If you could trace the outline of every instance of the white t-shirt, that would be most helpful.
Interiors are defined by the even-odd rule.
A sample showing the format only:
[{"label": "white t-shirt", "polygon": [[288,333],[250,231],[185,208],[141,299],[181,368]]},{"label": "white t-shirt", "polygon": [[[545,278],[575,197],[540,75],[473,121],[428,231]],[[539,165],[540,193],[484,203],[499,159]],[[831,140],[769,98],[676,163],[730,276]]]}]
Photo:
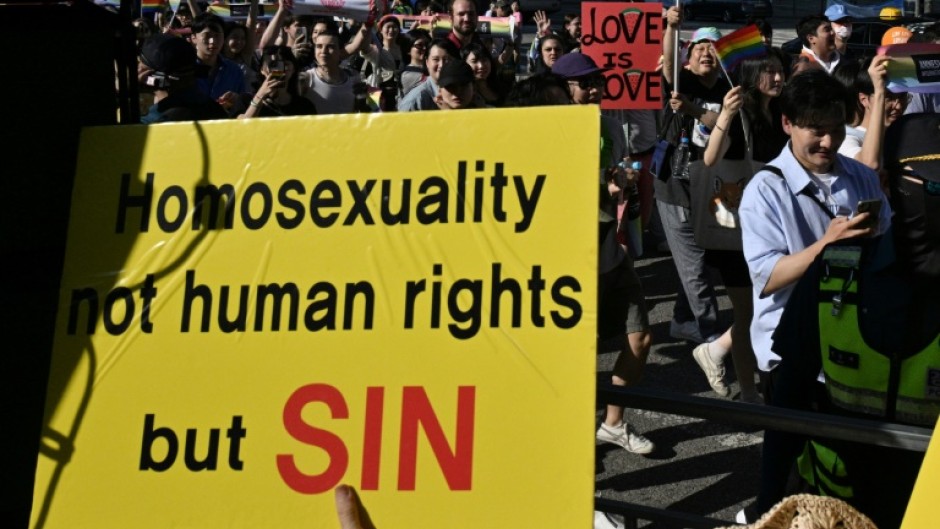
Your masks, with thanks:
[{"label": "white t-shirt", "polygon": [[360,81],[359,75],[342,69],[346,78],[344,82],[337,84],[328,83],[319,77],[316,66],[307,72],[307,77],[310,81],[310,88],[304,95],[313,102],[316,107],[318,115],[352,113],[354,104],[353,86]]},{"label": "white t-shirt", "polygon": [[850,158],[854,159],[861,150],[866,132],[866,128],[861,126],[857,127],[853,127],[846,125],[846,137],[839,149],[838,153]]}]

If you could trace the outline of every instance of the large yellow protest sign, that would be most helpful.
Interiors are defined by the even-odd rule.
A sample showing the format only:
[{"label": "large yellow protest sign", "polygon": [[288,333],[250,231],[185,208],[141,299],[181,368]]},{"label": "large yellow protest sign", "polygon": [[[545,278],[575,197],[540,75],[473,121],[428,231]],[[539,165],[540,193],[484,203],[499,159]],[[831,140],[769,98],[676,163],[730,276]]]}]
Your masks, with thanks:
[{"label": "large yellow protest sign", "polygon": [[82,135],[32,519],[34,527],[336,527],[332,489],[341,482],[355,486],[379,527],[587,527],[592,511],[599,117],[597,107],[572,107],[193,123],[88,129]]},{"label": "large yellow protest sign", "polygon": [[[940,486],[940,444],[933,435],[918,474],[917,480],[902,521],[901,529],[923,529],[936,527],[938,510],[936,502],[937,491]],[[940,425],[940,420],[934,428],[934,435],[938,430],[937,425]]]}]

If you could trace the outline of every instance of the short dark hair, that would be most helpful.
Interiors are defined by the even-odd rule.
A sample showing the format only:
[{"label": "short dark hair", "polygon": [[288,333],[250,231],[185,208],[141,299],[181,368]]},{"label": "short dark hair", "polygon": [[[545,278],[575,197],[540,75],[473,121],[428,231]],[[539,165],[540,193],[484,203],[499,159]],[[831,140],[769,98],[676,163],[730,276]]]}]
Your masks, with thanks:
[{"label": "short dark hair", "polygon": [[[416,28],[400,35],[399,44],[404,61],[406,62],[410,61],[410,53],[415,44],[420,40],[425,40],[430,44],[432,38],[429,32],[420,28]],[[425,66],[423,63],[421,66],[423,71]]]},{"label": "short dark hair", "polygon": [[192,34],[200,33],[207,28],[212,30],[216,30],[221,33],[224,33],[225,23],[221,17],[212,13],[202,13],[194,17],[192,25]]},{"label": "short dark hair", "polygon": [[317,34],[315,38],[320,38],[318,37],[324,36],[336,38],[339,43],[340,35],[338,31],[332,28],[327,28],[327,29]]},{"label": "short dark hair", "polygon": [[492,63],[493,61],[493,57],[487,48],[482,44],[478,42],[473,42],[460,49],[460,57],[462,60],[466,60],[468,56],[472,54],[479,58],[484,58]]},{"label": "short dark hair", "polygon": [[799,20],[796,26],[796,31],[797,35],[804,47],[809,47],[808,36],[815,35],[819,27],[822,25],[830,23],[824,15],[820,14],[816,14],[807,16],[806,16]]},{"label": "short dark hair", "polygon": [[509,93],[506,100],[506,107],[519,107],[542,106],[554,104],[549,98],[549,89],[558,88],[565,94],[569,94],[567,81],[559,75],[548,72],[544,72],[529,77],[515,84]]},{"label": "short dark hair", "polygon": [[231,34],[235,32],[242,31],[247,38],[248,34],[248,28],[244,25],[237,22],[231,21],[233,22],[227,22],[224,28],[225,39],[228,39]]},{"label": "short dark hair", "polygon": [[844,85],[821,69],[806,72],[792,78],[785,86],[780,98],[782,114],[788,118],[790,122],[800,127],[811,127],[836,121],[841,123],[845,121],[848,92]]},{"label": "short dark hair", "polygon": [[452,58],[456,59],[460,59],[460,52],[454,43],[447,38],[436,38],[430,43],[429,50],[434,47],[440,48],[447,52]]}]

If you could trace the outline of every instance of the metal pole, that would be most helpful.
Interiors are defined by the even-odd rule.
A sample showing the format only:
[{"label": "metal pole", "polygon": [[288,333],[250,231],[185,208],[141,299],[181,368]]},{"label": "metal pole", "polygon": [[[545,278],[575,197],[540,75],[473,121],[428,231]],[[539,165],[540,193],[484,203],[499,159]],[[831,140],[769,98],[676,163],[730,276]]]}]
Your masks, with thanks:
[{"label": "metal pole", "polygon": [[[676,30],[676,34],[674,39],[673,60],[673,88],[675,92],[680,93],[679,74],[681,67],[679,60],[680,54],[681,38],[681,21],[679,26]],[[682,15],[680,0],[676,0],[676,7]]]}]

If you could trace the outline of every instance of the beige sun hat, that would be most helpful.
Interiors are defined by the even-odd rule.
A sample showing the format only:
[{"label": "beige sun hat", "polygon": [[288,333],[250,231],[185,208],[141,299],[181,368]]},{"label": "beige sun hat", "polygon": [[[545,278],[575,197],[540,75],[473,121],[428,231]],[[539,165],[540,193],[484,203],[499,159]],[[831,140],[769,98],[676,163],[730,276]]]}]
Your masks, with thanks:
[{"label": "beige sun hat", "polygon": [[841,529],[877,529],[876,525],[867,517],[845,502],[835,498],[818,496],[807,494],[800,494],[787,497],[772,508],[756,522],[745,526],[736,525],[716,529],[831,529],[837,527]]}]

